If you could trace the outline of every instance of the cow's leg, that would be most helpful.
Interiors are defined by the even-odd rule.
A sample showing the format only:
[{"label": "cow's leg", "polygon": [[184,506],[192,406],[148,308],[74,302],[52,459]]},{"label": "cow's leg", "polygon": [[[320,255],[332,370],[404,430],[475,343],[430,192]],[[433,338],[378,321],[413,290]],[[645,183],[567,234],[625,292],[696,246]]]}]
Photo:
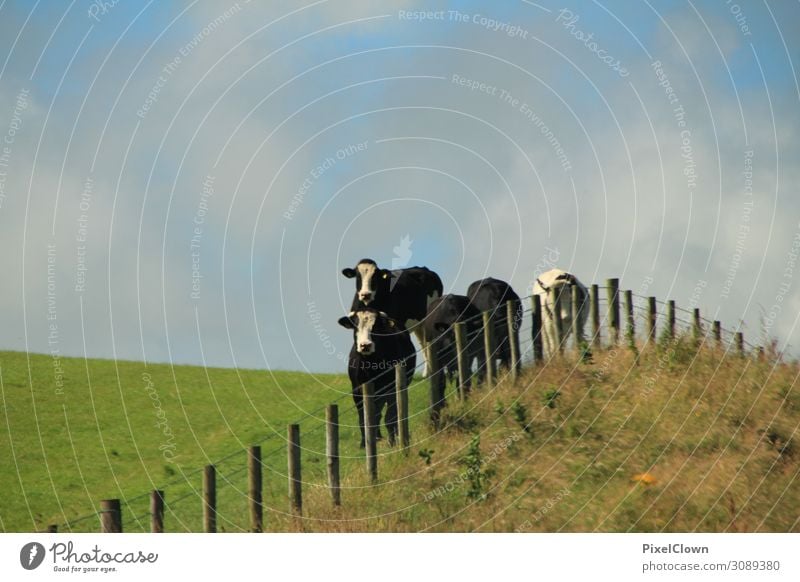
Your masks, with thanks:
[{"label": "cow's leg", "polygon": [[566,347],[566,343],[571,334],[572,330],[572,316],[568,314],[562,318],[562,345]]},{"label": "cow's leg", "polygon": [[396,440],[396,436],[398,432],[397,406],[394,392],[392,392],[384,397],[387,409],[385,416],[385,423],[388,435],[388,443],[390,447],[394,447]]},{"label": "cow's leg", "polygon": [[481,346],[476,343],[475,350],[477,361],[477,383],[481,384],[485,381],[486,373],[486,358],[485,351],[482,346]]},{"label": "cow's leg", "polygon": [[422,377],[427,378],[429,374],[429,351],[430,347],[426,340],[424,330],[420,324],[416,324],[413,328],[409,328],[416,338],[420,346],[420,351],[422,355],[424,364],[423,363]]},{"label": "cow's leg", "polygon": [[542,327],[545,351],[546,358],[552,358],[554,354],[553,347],[554,340],[553,337],[554,334],[553,329],[554,321],[549,317],[543,318]]},{"label": "cow's leg", "polygon": [[383,438],[382,434],[380,429],[381,419],[383,415],[383,409],[385,402],[385,398],[381,395],[374,395],[374,412],[373,425],[375,428],[376,441],[382,440]]},{"label": "cow's leg", "polygon": [[365,427],[364,420],[363,401],[363,397],[360,391],[360,388],[353,388],[353,397],[357,411],[360,432],[361,434],[360,448],[365,448]]}]

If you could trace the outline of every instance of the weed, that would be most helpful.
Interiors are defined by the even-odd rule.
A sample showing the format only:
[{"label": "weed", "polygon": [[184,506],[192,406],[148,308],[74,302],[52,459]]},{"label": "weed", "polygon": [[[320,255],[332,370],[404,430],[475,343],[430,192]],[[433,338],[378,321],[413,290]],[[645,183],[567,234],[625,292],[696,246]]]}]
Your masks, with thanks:
[{"label": "weed", "polygon": [[480,449],[480,435],[474,435],[470,442],[467,452],[458,462],[466,468],[466,475],[469,486],[466,495],[469,500],[482,501],[488,497],[487,489],[489,480],[494,474],[494,470],[490,468],[484,469],[484,463]]},{"label": "weed", "polygon": [[593,355],[589,343],[584,339],[582,339],[579,345],[579,362],[585,364],[591,364],[593,361]]},{"label": "weed", "polygon": [[418,454],[424,461],[428,467],[431,463],[434,450],[425,448],[419,450]]},{"label": "weed", "polygon": [[528,418],[527,407],[519,401],[517,401],[512,405],[511,409],[514,419],[523,431],[530,436],[532,436],[532,430],[531,432],[530,422]]},{"label": "weed", "polygon": [[561,392],[554,388],[545,391],[543,395],[543,405],[548,408],[552,409],[556,408],[558,398],[561,396]]}]

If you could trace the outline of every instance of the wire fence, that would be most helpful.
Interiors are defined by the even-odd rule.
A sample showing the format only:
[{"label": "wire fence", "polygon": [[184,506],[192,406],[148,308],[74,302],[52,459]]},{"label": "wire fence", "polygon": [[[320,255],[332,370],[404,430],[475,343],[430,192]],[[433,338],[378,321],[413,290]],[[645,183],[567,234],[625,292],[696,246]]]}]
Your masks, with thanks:
[{"label": "wire fence", "polygon": [[[619,314],[615,317],[609,303],[609,291],[617,287],[595,285],[591,292],[592,303],[583,333],[586,346],[575,345],[578,339],[567,329],[562,330],[563,349],[579,351],[587,346],[608,346],[615,342],[636,341],[646,343],[667,336],[692,337],[728,350],[743,348],[755,351],[759,349],[739,337],[740,345],[736,346],[738,330],[732,330],[701,316],[698,311],[680,308],[673,302],[665,302],[630,292],[617,291]],[[244,531],[248,513],[248,450],[240,449],[208,462],[216,469],[218,498],[217,507],[226,507],[225,512],[216,514],[219,531]],[[180,470],[180,475],[157,488],[165,493],[164,516],[170,525],[170,531],[202,531],[202,517],[197,509],[203,503],[202,468],[189,471]],[[327,405],[305,413],[290,424],[300,425],[303,442],[303,486],[327,487],[324,414]],[[528,295],[520,299],[513,312],[520,321],[516,329],[519,339],[518,358],[522,367],[536,364],[537,343],[542,341],[543,328],[533,325],[543,313],[534,316],[534,295]],[[287,436],[272,429],[251,444],[267,445],[261,456],[261,465],[267,483],[288,480],[286,462]],[[121,518],[127,531],[150,531],[151,491],[121,500]],[[433,404],[424,393],[431,381],[419,377],[426,360],[423,347],[415,350],[414,380],[407,386],[418,411],[409,411],[409,417],[427,417]],[[57,526],[59,531],[96,531],[100,526],[101,511],[96,511],[75,518]],[[358,429],[355,404],[341,407],[340,425],[344,429],[343,442],[355,442]],[[263,506],[270,512],[286,514],[278,508],[286,504],[286,490],[267,487]],[[507,326],[507,304],[501,304],[488,314],[493,330]],[[341,459],[347,462],[363,462],[363,451],[345,445]],[[481,323],[482,330],[484,313],[460,320],[466,325]],[[483,346],[483,331],[468,336],[467,343],[478,342]],[[353,398],[347,391],[330,402],[338,405]],[[388,367],[373,378],[375,382],[396,371]],[[439,364],[453,370],[456,361],[450,359]],[[481,370],[470,362],[470,374],[479,374]],[[505,338],[494,344],[496,356]],[[652,326],[653,336],[647,336]]]}]

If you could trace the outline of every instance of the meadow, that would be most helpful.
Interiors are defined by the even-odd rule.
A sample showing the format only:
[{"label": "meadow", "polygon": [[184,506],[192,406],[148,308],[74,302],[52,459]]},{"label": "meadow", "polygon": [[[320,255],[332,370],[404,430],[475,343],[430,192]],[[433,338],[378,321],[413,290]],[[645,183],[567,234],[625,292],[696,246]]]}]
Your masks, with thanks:
[{"label": "meadow", "polygon": [[[373,486],[367,477],[346,375],[209,368],[62,358],[63,390],[57,385],[50,356],[0,352],[3,415],[0,433],[0,530],[39,531],[56,522],[60,531],[98,531],[96,509],[100,499],[121,498],[125,531],[148,531],[148,492],[155,487],[166,490],[166,531],[202,531],[201,470],[206,463],[217,465],[218,531],[248,530],[246,446],[262,444],[266,531],[795,531],[800,531],[800,453],[797,442],[800,408],[797,362],[784,362],[775,354],[743,357],[717,349],[698,348],[689,337],[632,350],[624,346],[594,352],[590,357],[567,356],[524,369],[516,383],[504,376],[493,388],[477,387],[463,404],[451,391],[438,431],[427,422],[428,383],[419,379],[410,387],[411,445],[407,451],[379,442],[379,482]],[[325,476],[324,406],[336,401],[341,409],[342,507],[332,507]],[[300,420],[305,504],[302,518],[289,513],[285,437],[287,424]]]}]

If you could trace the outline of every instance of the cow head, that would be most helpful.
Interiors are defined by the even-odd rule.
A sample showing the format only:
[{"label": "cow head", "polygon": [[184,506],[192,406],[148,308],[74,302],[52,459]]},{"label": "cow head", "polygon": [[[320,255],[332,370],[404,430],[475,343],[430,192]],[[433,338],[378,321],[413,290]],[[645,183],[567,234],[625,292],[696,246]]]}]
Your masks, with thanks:
[{"label": "cow head", "polygon": [[338,323],[343,327],[354,331],[354,339],[357,352],[364,355],[372,355],[376,349],[376,341],[383,337],[397,333],[397,323],[385,313],[372,309],[361,309],[339,319]]},{"label": "cow head", "polygon": [[346,278],[356,278],[356,293],[358,300],[365,305],[369,305],[374,299],[380,283],[381,279],[388,279],[391,275],[390,271],[378,268],[377,264],[372,259],[363,259],[353,268],[346,268],[341,271]]}]

